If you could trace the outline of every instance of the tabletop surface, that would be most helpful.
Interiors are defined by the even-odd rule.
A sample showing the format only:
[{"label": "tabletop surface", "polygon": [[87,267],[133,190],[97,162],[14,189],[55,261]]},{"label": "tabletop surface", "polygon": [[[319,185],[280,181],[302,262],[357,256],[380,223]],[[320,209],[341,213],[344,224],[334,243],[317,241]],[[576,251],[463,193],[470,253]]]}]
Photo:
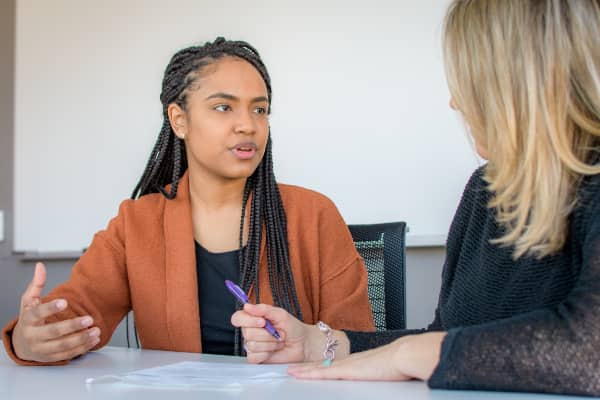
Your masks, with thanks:
[{"label": "tabletop surface", "polygon": [[91,385],[85,383],[87,378],[111,374],[122,374],[137,370],[185,361],[196,361],[215,362],[215,366],[224,362],[231,363],[246,363],[244,358],[190,353],[130,349],[118,347],[106,347],[99,351],[87,354],[65,366],[33,367],[18,366],[11,361],[0,345],[0,399],[7,400],[36,399],[59,399],[63,400],[80,399],[124,399],[141,398],[150,400],[157,399],[164,399],[171,395],[177,396],[177,400],[192,399],[258,399],[262,400],[277,399],[305,400],[319,398],[341,398],[345,400],[373,398],[377,400],[394,399],[430,399],[434,400],[451,399],[476,399],[480,400],[495,399],[522,399],[537,400],[582,399],[578,397],[517,393],[431,390],[422,382],[303,381],[292,378],[269,383],[245,385],[240,389],[232,390],[222,390],[214,388],[173,388],[149,387],[124,383],[95,384]]}]

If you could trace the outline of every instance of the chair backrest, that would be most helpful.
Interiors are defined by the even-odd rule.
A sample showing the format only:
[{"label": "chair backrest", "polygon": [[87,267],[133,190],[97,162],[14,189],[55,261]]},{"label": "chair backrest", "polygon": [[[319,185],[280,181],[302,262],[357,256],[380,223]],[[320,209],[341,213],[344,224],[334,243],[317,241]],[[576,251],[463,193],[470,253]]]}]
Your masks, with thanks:
[{"label": "chair backrest", "polygon": [[368,272],[368,291],[374,319],[377,330],[406,329],[405,260],[406,222],[392,222],[388,223],[359,225],[348,225],[356,247],[363,260]]}]

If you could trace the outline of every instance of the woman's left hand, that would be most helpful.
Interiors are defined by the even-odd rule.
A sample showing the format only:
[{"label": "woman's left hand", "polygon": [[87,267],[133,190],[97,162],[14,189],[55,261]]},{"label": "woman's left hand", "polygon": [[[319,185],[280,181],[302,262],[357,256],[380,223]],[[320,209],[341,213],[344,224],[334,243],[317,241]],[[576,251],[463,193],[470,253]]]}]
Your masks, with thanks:
[{"label": "woman's left hand", "polygon": [[386,381],[418,379],[427,380],[431,376],[439,361],[441,345],[446,332],[432,332],[422,334],[403,337],[387,345],[367,351],[354,354],[344,359],[336,360],[329,366],[324,366],[320,363],[301,364],[288,367],[288,373],[296,378],[307,379],[332,379],[355,380]]},{"label": "woman's left hand", "polygon": [[[252,304],[246,303],[243,308],[232,315],[231,320],[233,326],[242,328],[248,363],[289,363],[300,362],[313,359],[314,348],[321,348],[323,336],[316,326],[304,324],[286,311],[284,309],[264,304]],[[267,319],[271,323],[281,336],[281,340],[277,340],[264,328]]]}]

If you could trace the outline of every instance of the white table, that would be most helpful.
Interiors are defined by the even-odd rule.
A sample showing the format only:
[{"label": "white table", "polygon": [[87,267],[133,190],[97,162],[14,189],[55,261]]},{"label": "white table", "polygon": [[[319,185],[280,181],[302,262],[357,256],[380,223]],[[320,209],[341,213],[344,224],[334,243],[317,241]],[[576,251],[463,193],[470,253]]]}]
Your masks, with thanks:
[{"label": "white table", "polygon": [[509,399],[547,400],[582,399],[577,397],[514,393],[431,390],[422,382],[363,382],[341,381],[302,381],[291,378],[282,382],[248,386],[238,391],[223,391],[212,389],[173,389],[142,387],[130,384],[106,384],[86,385],[85,378],[112,374],[122,374],[131,371],[184,361],[212,361],[237,363],[246,361],[242,358],[188,353],[129,349],[118,347],[106,347],[100,351],[88,354],[64,366],[42,367],[26,367],[18,366],[11,361],[0,345],[0,399],[5,400],[35,399],[40,400],[56,399],[65,400],[98,399],[142,399],[146,400],[163,399],[177,400],[192,399],[197,400],[208,399],[307,400],[318,399],[347,400],[358,399],[381,400],[391,399],[474,400]]}]

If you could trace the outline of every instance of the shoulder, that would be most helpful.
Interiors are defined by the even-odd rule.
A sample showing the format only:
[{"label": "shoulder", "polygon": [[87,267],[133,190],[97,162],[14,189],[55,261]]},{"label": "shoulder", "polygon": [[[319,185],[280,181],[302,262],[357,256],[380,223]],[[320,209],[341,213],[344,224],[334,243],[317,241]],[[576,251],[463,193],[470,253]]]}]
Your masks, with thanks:
[{"label": "shoulder", "polygon": [[123,249],[126,242],[143,240],[155,236],[160,229],[162,225],[164,205],[166,200],[161,194],[150,194],[143,196],[136,200],[130,199],[123,200],[119,206],[118,214],[110,220],[106,228],[97,232],[95,237],[99,238],[110,243],[113,249]]},{"label": "shoulder", "polygon": [[477,194],[483,191],[487,191],[487,183],[485,180],[485,176],[487,164],[485,164],[474,171],[470,177],[465,187],[464,191],[463,196]]},{"label": "shoulder", "polygon": [[313,190],[298,186],[280,183],[278,185],[286,213],[289,210],[300,208],[301,209],[309,209],[314,211],[319,210],[338,210],[332,200],[323,194]]},{"label": "shoulder", "polygon": [[134,215],[154,213],[160,210],[164,207],[166,201],[168,201],[161,193],[152,193],[143,196],[137,199],[127,199],[121,202],[119,209],[119,214]]},{"label": "shoulder", "polygon": [[584,237],[592,237],[596,240],[600,235],[600,174],[590,176],[586,176],[582,181],[578,189],[577,201],[575,209],[573,212],[573,221],[576,229],[575,233],[581,240]]},{"label": "shoulder", "polygon": [[297,186],[284,184],[278,184],[286,217],[288,222],[287,226],[288,234],[292,235],[296,234],[304,237],[307,235],[315,235],[317,232],[335,235],[339,235],[341,230],[347,230],[346,223],[333,201],[326,196],[313,190]]},{"label": "shoulder", "polygon": [[118,214],[111,222],[111,224],[122,224],[132,226],[147,226],[161,220],[164,213],[164,210],[167,199],[159,193],[151,193],[143,196],[137,199],[127,199],[122,201],[119,206]]},{"label": "shoulder", "polygon": [[476,169],[472,174],[465,187],[459,203],[457,207],[448,233],[447,246],[450,253],[453,248],[460,249],[468,228],[473,224],[483,226],[492,216],[491,211],[487,206],[490,197],[490,193],[487,188],[487,183],[484,178],[487,164]]},{"label": "shoulder", "polygon": [[580,185],[578,191],[578,202],[582,208],[592,208],[600,206],[600,174],[594,174],[596,175],[587,176],[583,178]]},{"label": "shoulder", "polygon": [[458,212],[465,209],[469,209],[469,210],[478,205],[486,205],[489,200],[490,194],[487,188],[487,183],[485,180],[485,171],[487,164],[478,168],[473,172],[464,189],[457,211]]},{"label": "shoulder", "polygon": [[[317,191],[297,186],[278,183],[287,222],[287,233],[290,252],[299,255],[302,259],[302,268],[310,272],[309,265],[316,265],[320,268],[326,268],[329,272],[324,275],[328,275],[334,269],[347,266],[358,258],[358,254],[354,245],[350,232],[344,219],[331,199]],[[311,264],[320,259],[319,264]]]}]

